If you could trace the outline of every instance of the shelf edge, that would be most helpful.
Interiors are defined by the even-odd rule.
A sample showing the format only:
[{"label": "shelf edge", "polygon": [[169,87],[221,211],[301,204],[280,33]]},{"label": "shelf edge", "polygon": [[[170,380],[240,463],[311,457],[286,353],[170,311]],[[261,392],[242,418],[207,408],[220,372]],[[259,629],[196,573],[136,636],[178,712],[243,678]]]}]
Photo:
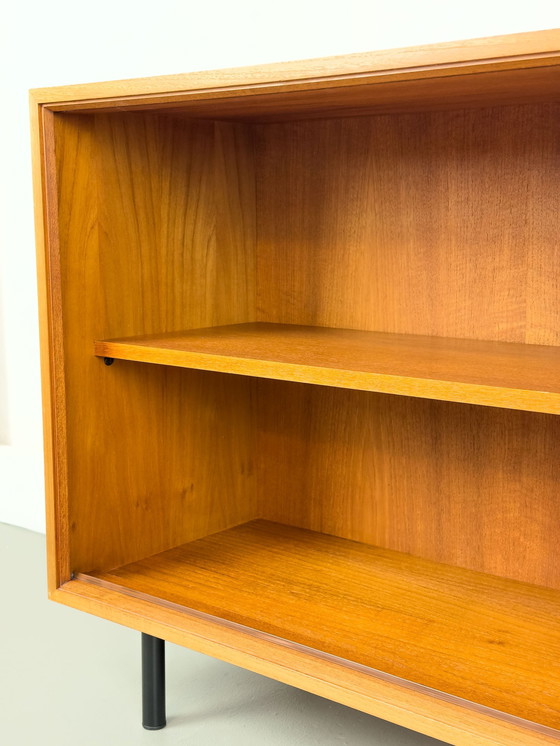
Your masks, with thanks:
[{"label": "shelf edge", "polygon": [[444,380],[357,371],[248,358],[149,347],[118,342],[96,341],[94,345],[95,356],[134,362],[140,362],[254,377],[413,397],[549,414],[560,414],[560,394],[550,392]]},{"label": "shelf edge", "polygon": [[228,626],[208,615],[169,605],[161,600],[130,595],[121,587],[105,587],[87,580],[81,574],[50,594],[53,600],[179,644],[329,699],[459,746],[535,746],[560,744],[560,731],[485,708],[481,711],[478,705],[432,690],[387,675],[377,676],[370,668],[364,672],[348,667],[334,657],[330,660],[317,656],[317,651],[307,651],[304,646],[282,645],[279,638],[258,634],[239,625]]}]

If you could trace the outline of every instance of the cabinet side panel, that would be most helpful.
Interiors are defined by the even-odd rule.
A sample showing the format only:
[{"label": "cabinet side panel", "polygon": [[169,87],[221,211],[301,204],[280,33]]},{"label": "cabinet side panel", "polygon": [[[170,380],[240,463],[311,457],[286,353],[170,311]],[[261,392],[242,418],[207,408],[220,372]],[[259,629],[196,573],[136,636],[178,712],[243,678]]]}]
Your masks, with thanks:
[{"label": "cabinet side panel", "polygon": [[555,551],[560,537],[560,502],[557,497],[560,474],[557,445],[560,441],[560,418],[555,416],[287,383],[260,381],[259,386],[259,491],[262,517],[392,549],[441,562],[560,589],[560,570]]},{"label": "cabinet side panel", "polygon": [[251,320],[254,306],[254,189],[251,142],[243,125],[190,124],[178,120],[148,115],[114,115],[87,118],[69,115],[57,118],[58,194],[67,405],[70,564],[73,571],[116,566],[255,517],[251,380],[116,361],[110,368],[92,354],[95,339]]},{"label": "cabinet side panel", "polygon": [[41,106],[31,97],[31,124],[37,269],[40,333],[43,425],[45,472],[48,589],[51,593],[62,583],[70,579],[68,544],[67,488],[66,472],[65,393],[63,366],[64,361],[62,323],[57,208],[57,186],[53,113]]},{"label": "cabinet side panel", "polygon": [[250,131],[242,124],[196,122],[147,114],[98,115],[95,120],[96,167],[99,202],[99,267],[105,317],[105,337],[156,333],[254,320],[255,219],[254,174]]},{"label": "cabinet side panel", "polygon": [[558,137],[558,103],[260,125],[257,130],[258,270],[258,320],[405,333],[560,345],[558,290],[560,258],[560,211],[558,207],[558,176],[560,168],[560,141]]}]

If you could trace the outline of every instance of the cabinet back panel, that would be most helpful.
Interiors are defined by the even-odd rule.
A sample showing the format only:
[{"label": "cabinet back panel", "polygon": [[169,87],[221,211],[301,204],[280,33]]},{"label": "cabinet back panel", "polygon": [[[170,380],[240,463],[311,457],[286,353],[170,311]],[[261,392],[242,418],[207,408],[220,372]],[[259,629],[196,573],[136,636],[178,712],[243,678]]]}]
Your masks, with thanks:
[{"label": "cabinet back panel", "polygon": [[421,557],[515,579],[560,588],[560,572],[556,548],[560,538],[560,462],[557,451],[560,440],[560,418],[556,416],[279,382],[258,382],[260,514],[263,518],[405,552]]},{"label": "cabinet back panel", "polygon": [[559,183],[560,163],[559,104],[535,104],[492,108],[257,125],[258,320],[406,333],[559,345],[560,235]]},{"label": "cabinet back panel", "polygon": [[243,125],[200,123],[195,125],[155,115],[56,116],[55,149],[58,171],[58,226],[52,232],[53,267],[60,257],[60,296],[65,369],[67,443],[58,442],[58,457],[66,464],[68,491],[58,497],[62,504],[60,534],[69,536],[69,571],[107,568],[137,559],[255,517],[255,495],[252,461],[253,414],[250,380],[118,362],[107,368],[93,353],[93,339],[251,320],[254,304],[254,183],[251,141]]}]

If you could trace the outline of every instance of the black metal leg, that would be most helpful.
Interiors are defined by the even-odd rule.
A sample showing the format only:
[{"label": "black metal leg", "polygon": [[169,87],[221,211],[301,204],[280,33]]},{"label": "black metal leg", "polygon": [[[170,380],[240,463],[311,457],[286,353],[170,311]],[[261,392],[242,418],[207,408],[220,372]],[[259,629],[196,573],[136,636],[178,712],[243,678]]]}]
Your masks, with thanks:
[{"label": "black metal leg", "polygon": [[165,727],[166,723],[165,682],[165,645],[164,640],[142,633],[142,693],[143,715],[142,723],[144,728],[150,730],[156,730]]}]

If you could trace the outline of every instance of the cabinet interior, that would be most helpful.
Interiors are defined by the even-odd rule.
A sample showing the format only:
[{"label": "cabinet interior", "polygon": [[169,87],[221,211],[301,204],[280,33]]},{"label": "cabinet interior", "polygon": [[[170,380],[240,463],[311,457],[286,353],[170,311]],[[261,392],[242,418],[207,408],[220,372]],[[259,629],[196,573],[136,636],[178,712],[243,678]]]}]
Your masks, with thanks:
[{"label": "cabinet interior", "polygon": [[[560,606],[560,567],[554,554],[559,535],[560,409],[551,384],[549,402],[540,409],[513,394],[503,406],[500,390],[531,391],[545,355],[552,382],[560,368],[558,167],[560,98],[546,69],[473,76],[454,82],[420,81],[374,90],[280,94],[141,109],[54,114],[49,182],[58,202],[52,265],[62,310],[67,451],[67,552],[61,555],[62,574],[80,576],[206,613],[534,721],[557,727],[549,669],[560,635],[543,631]],[[397,348],[422,337],[440,340],[409,360],[401,377],[431,380],[427,369],[444,355],[459,362],[444,395],[387,393],[326,375],[325,385],[284,380],[275,368],[279,347],[267,324],[306,327],[304,337],[295,339],[293,357],[321,355],[323,369],[345,368],[345,359],[330,357],[319,328],[384,333]],[[144,346],[164,334],[257,323],[257,339],[222,355],[248,361],[232,376],[192,358],[166,364],[156,344],[150,357],[95,353],[94,343],[138,337]],[[328,627],[347,595],[367,610],[345,621],[348,639],[357,618],[356,642],[330,644],[345,638],[342,621],[324,638],[279,615],[279,607],[306,610]],[[396,597],[403,606],[390,612],[393,640],[382,655],[371,655],[371,636],[382,622],[366,604]],[[466,618],[475,630],[463,662],[446,666]],[[453,386],[471,374],[490,391],[483,407]],[[487,341],[516,377],[515,387],[500,381],[501,368],[474,343]],[[480,655],[502,672],[502,684],[494,688],[481,672]],[[458,588],[472,600],[471,616],[456,617]],[[229,575],[239,594],[228,604],[221,585]],[[427,649],[442,659],[440,670],[420,663]],[[449,639],[441,643],[441,630],[429,637],[437,616],[447,625]],[[248,609],[253,587],[259,587],[264,606]],[[292,580],[301,591],[299,607],[285,587]],[[530,645],[518,630],[533,625]],[[531,697],[519,699],[520,676]],[[329,584],[335,571],[343,590]],[[410,657],[394,658],[403,644]]]}]

